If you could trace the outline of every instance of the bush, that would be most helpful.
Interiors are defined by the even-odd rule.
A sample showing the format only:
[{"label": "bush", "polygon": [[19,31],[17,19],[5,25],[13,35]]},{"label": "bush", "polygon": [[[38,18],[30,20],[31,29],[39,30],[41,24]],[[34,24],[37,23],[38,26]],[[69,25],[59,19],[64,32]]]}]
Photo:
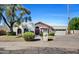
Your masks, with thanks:
[{"label": "bush", "polygon": [[11,35],[16,35],[16,32],[9,32],[6,34]]},{"label": "bush", "polygon": [[49,36],[55,36],[55,33],[51,32],[50,31]]},{"label": "bush", "polygon": [[23,38],[27,41],[31,41],[34,40],[35,34],[32,32],[26,32],[23,34]]},{"label": "bush", "polygon": [[0,35],[6,35],[6,31],[2,29],[0,31]]}]

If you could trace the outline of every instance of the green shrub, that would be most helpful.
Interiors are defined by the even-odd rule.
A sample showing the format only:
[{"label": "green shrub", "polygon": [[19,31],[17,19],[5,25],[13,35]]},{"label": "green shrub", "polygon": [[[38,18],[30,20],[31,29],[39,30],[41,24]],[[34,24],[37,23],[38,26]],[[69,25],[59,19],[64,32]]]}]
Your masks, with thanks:
[{"label": "green shrub", "polygon": [[0,35],[6,35],[6,31],[2,29],[0,31]]},{"label": "green shrub", "polygon": [[55,33],[51,32],[47,35],[51,36],[55,36]]},{"label": "green shrub", "polygon": [[14,35],[12,36],[16,35],[16,32],[9,32],[6,34],[10,35]]},{"label": "green shrub", "polygon": [[26,32],[23,34],[23,38],[27,41],[31,41],[34,40],[35,34],[32,32]]}]

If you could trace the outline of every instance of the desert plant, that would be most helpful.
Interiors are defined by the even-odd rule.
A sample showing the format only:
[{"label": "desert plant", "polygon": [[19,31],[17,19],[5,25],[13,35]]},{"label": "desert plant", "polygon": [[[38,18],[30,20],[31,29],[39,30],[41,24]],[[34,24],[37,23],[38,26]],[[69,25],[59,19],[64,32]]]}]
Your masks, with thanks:
[{"label": "desert plant", "polygon": [[26,32],[23,34],[23,38],[26,40],[24,41],[30,41],[34,40],[35,34],[32,32]]},{"label": "desert plant", "polygon": [[6,35],[6,31],[2,29],[0,31],[0,35]]}]

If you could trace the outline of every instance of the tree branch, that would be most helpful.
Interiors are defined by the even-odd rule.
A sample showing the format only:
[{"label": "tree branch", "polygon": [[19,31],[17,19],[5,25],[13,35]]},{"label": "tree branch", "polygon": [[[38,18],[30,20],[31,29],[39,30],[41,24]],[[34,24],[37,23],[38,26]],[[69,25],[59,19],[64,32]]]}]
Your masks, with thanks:
[{"label": "tree branch", "polygon": [[4,18],[3,14],[1,14],[4,21],[10,29],[10,26],[7,22],[5,16]]}]

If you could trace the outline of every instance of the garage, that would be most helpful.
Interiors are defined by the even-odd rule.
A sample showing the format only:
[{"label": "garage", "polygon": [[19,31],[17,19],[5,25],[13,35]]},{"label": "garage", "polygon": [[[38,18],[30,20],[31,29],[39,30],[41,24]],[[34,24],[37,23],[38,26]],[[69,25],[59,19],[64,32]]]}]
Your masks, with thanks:
[{"label": "garage", "polygon": [[67,26],[53,26],[55,33],[55,35],[66,35],[67,30]]}]

